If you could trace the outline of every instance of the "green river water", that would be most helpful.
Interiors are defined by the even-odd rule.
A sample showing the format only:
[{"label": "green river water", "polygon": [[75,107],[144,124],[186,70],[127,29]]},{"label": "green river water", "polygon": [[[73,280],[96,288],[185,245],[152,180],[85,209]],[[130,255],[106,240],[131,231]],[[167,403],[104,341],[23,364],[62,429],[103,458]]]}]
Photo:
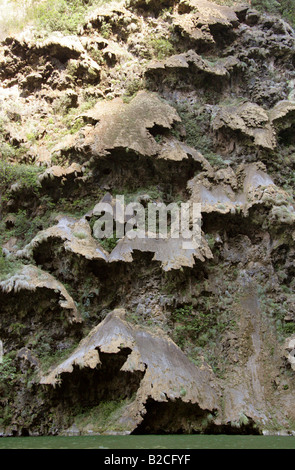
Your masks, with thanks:
[{"label": "green river water", "polygon": [[0,449],[295,449],[295,436],[265,436],[237,435],[144,435],[133,436],[89,436],[67,437],[58,436],[46,437],[28,437],[6,438],[0,438]]}]

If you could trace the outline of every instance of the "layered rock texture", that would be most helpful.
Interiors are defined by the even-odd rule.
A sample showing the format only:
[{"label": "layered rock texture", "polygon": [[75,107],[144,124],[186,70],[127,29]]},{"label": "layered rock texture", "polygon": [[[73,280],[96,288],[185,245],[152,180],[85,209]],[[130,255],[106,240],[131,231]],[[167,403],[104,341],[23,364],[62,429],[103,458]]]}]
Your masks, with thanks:
[{"label": "layered rock texture", "polygon": [[[259,13],[248,4],[220,5],[205,0],[157,1],[132,0],[102,5],[86,17],[77,34],[37,31],[32,27],[3,39],[0,46],[0,230],[2,253],[0,257],[0,435],[38,435],[112,433],[295,433],[294,395],[295,391],[295,206],[294,202],[295,162],[295,34],[289,24],[277,17]],[[111,206],[114,228],[119,211],[117,199],[138,204],[145,210],[184,203],[200,207],[201,222],[199,243],[191,247],[185,239],[172,237],[172,219],[167,216],[168,234],[131,238],[122,232],[103,238],[97,236],[102,204]],[[123,227],[130,222],[130,214],[124,213],[120,220]]]}]

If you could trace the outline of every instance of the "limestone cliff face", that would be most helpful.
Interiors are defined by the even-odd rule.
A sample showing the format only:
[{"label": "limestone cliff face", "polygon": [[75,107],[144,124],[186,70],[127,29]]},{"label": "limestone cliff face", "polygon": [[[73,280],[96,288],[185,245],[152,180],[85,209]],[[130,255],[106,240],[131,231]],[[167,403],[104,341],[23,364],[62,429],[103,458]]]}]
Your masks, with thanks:
[{"label": "limestone cliff face", "polygon": [[[7,435],[69,434],[73,428],[79,433],[170,433],[183,432],[238,433],[295,432],[294,392],[295,274],[295,207],[294,202],[295,136],[295,33],[285,20],[256,12],[248,5],[226,6],[203,0],[157,1],[130,0],[101,6],[86,17],[77,34],[35,32],[33,27],[4,39],[0,46],[0,186],[1,204],[0,221],[2,254],[0,258],[0,434]],[[118,215],[117,194],[145,208],[183,202],[199,204],[202,218],[199,245],[189,246],[173,236],[129,239],[126,235],[101,240],[97,235],[100,203],[111,205],[114,221]],[[122,224],[127,224],[131,216],[124,214]]]}]

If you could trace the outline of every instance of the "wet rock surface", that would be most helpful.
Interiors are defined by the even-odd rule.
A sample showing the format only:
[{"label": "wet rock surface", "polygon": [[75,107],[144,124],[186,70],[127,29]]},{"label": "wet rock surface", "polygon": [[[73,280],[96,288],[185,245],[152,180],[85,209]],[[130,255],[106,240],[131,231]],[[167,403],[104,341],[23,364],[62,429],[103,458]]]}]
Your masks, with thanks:
[{"label": "wet rock surface", "polygon": [[[251,433],[294,432],[295,234],[294,179],[295,162],[295,33],[283,19],[257,12],[247,4],[230,7],[203,0],[185,0],[177,2],[133,0],[103,5],[91,13],[75,34],[52,32],[46,36],[31,29],[7,37],[0,44],[0,193],[1,197],[0,318],[0,433],[4,435],[34,435],[108,433]],[[188,246],[186,240],[170,236],[171,218],[167,217],[169,237],[154,236],[144,227],[146,238],[129,238],[125,235],[98,238],[100,203],[110,204],[114,228],[119,211],[115,196],[124,196],[126,205],[131,202],[141,204],[145,214],[149,206],[199,204],[201,219],[199,246]],[[125,227],[131,216],[125,214],[121,223]]]}]

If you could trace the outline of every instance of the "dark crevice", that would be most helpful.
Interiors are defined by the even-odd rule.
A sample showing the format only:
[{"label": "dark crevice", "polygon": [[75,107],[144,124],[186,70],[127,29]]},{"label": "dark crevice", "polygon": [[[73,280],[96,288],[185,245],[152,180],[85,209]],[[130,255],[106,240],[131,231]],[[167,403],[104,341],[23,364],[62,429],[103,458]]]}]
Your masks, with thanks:
[{"label": "dark crevice", "polygon": [[[173,197],[172,195],[186,187],[187,181],[193,177],[195,173],[202,170],[200,162],[196,161],[190,156],[186,159],[179,161],[159,159],[155,157],[150,157],[138,155],[134,151],[122,149],[114,151],[106,158],[97,160],[94,165],[93,174],[93,183],[99,187],[103,187],[116,188],[117,192],[127,188],[131,191],[138,191],[139,188],[146,188],[150,186],[158,186],[160,191],[167,192]],[[152,131],[156,133],[160,130],[155,127]]]},{"label": "dark crevice", "polygon": [[229,29],[228,26],[225,26],[221,24],[216,23],[216,24],[209,25],[209,28],[212,35],[213,36],[216,43],[221,50],[222,50],[236,39],[237,35],[235,31],[233,29]]},{"label": "dark crevice", "polygon": [[40,330],[44,336],[44,342],[51,352],[55,351],[57,342],[62,341],[65,339],[72,341],[74,337],[81,339],[81,333],[78,323],[71,324],[71,319],[67,310],[62,308],[59,303],[60,299],[60,293],[56,292],[52,289],[42,288],[38,288],[29,294],[27,290],[21,290],[18,292],[0,293],[0,338],[7,338],[12,349],[19,349],[24,346],[32,347],[39,354],[42,343],[35,342],[33,333]]},{"label": "dark crevice", "polygon": [[133,434],[176,434],[199,433],[202,427],[202,422],[208,413],[200,408],[197,404],[185,403],[180,399],[176,399],[175,401],[168,400],[167,402],[158,402],[150,398],[149,398],[146,403],[145,407],[146,411],[142,421],[132,433]]}]

